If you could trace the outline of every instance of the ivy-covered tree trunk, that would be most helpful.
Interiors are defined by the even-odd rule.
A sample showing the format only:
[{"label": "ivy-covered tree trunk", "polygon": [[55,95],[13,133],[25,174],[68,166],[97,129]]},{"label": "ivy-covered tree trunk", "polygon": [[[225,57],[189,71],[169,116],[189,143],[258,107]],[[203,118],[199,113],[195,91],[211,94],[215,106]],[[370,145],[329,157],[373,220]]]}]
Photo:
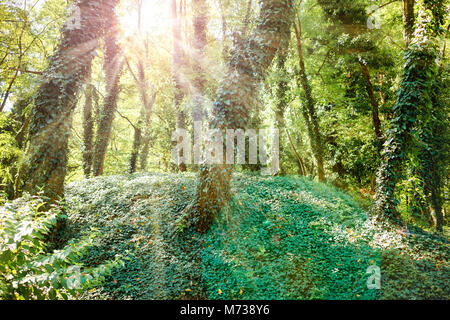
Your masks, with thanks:
[{"label": "ivy-covered tree trunk", "polygon": [[317,163],[318,177],[320,181],[324,181],[325,179],[323,160],[324,149],[321,136],[318,119],[315,106],[315,101],[312,95],[312,90],[307,75],[304,63],[302,48],[302,34],[300,21],[298,18],[298,23],[294,24],[294,28],[297,41],[297,47],[299,62],[299,78],[304,94],[305,100],[302,104],[302,112],[307,126],[312,150]]},{"label": "ivy-covered tree trunk", "polygon": [[393,117],[385,146],[382,154],[383,162],[378,172],[375,208],[380,217],[388,217],[397,222],[402,221],[396,206],[395,189],[397,182],[402,178],[404,163],[408,156],[414,153],[415,143],[414,139],[420,129],[421,124],[427,126],[428,124],[429,112],[432,108],[432,102],[430,98],[432,94],[436,68],[435,61],[437,54],[433,41],[433,27],[430,23],[430,13],[423,4],[418,14],[417,28],[411,41],[405,53],[405,61],[402,79],[398,93],[397,101],[393,108]]},{"label": "ivy-covered tree trunk", "polygon": [[106,95],[99,116],[94,147],[92,172],[95,177],[103,174],[105,157],[110,138],[114,116],[117,108],[117,101],[119,93],[118,83],[119,84],[121,70],[124,62],[121,55],[121,51],[117,41],[117,25],[118,23],[116,15],[112,15],[108,21],[108,28],[105,37],[105,50],[104,67],[106,82]]},{"label": "ivy-covered tree trunk", "polygon": [[60,43],[49,63],[49,67],[43,72],[43,79],[35,98],[35,106],[32,111],[29,138],[30,142],[26,157],[19,174],[18,179],[24,181],[24,190],[36,194],[42,187],[45,194],[53,199],[63,195],[64,181],[66,171],[68,138],[71,132],[71,116],[76,103],[77,94],[82,87],[88,73],[88,68],[97,48],[97,40],[104,28],[104,21],[110,20],[118,0],[101,0],[97,1],[77,0],[72,4],[78,9],[73,11],[80,14],[64,26]]},{"label": "ivy-covered tree trunk", "polygon": [[91,65],[89,65],[88,70],[85,91],[85,103],[83,109],[83,167],[84,176],[87,178],[90,176],[92,165],[93,139],[94,134],[93,127],[94,123],[92,106],[93,94],[93,87],[91,83]]},{"label": "ivy-covered tree trunk", "polygon": [[[282,41],[288,37],[293,15],[293,0],[261,0],[260,7],[260,12],[256,28],[247,41],[234,51],[227,65],[227,72],[220,84],[214,104],[212,113],[213,119],[210,123],[210,128],[218,129],[223,133],[228,129],[237,129],[246,127],[250,110],[254,104],[257,85],[264,79],[266,71],[275,55]],[[196,209],[197,217],[196,222],[198,230],[202,232],[208,230],[213,220],[230,198],[230,183],[232,171],[231,165],[225,164],[209,164],[201,167],[197,195]]]}]

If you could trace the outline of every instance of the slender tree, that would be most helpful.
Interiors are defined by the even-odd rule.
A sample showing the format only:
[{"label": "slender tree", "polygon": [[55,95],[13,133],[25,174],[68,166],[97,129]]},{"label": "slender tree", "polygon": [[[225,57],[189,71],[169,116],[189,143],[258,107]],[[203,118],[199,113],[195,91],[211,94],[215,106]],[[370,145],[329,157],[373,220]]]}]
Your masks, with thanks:
[{"label": "slender tree", "polygon": [[129,163],[129,172],[132,173],[137,170],[138,157],[140,156],[140,160],[141,170],[145,170],[146,166],[149,149],[150,135],[149,127],[151,112],[156,97],[156,93],[154,90],[149,84],[146,73],[145,67],[149,59],[148,38],[143,39],[143,35],[141,27],[142,13],[142,2],[141,0],[137,2],[138,6],[138,33],[142,40],[141,41],[143,49],[139,53],[136,58],[138,72],[136,77],[128,60],[126,60],[127,67],[136,83],[141,99],[142,105],[138,122],[134,127],[134,137],[132,150]]},{"label": "slender tree", "polygon": [[383,137],[381,129],[381,122],[379,116],[379,107],[378,100],[376,97],[372,83],[369,70],[367,64],[363,61],[359,61],[361,68],[362,72],[366,82],[366,90],[369,97],[372,109],[372,122],[374,129],[375,134],[378,140],[380,147]]},{"label": "slender tree", "polygon": [[85,101],[83,109],[83,171],[86,178],[90,176],[92,165],[93,141],[94,128],[93,109],[92,107],[94,90],[93,86],[91,82],[91,65],[89,65],[87,75],[85,93]]},{"label": "slender tree", "polygon": [[299,75],[301,86],[303,89],[305,100],[302,104],[302,111],[308,130],[312,150],[316,160],[318,172],[318,177],[320,181],[324,181],[325,177],[323,160],[324,148],[322,141],[315,103],[312,93],[312,89],[308,79],[304,63],[302,45],[302,32],[300,20],[297,15],[297,23],[294,22],[294,28],[297,41],[297,49],[299,61]]},{"label": "slender tree", "polygon": [[[183,76],[182,71],[185,64],[185,55],[183,47],[181,28],[182,28],[181,21],[182,8],[181,4],[178,12],[177,7],[177,0],[171,0],[172,26],[173,41],[172,70],[172,75],[174,90],[174,100],[175,108],[177,111],[176,128],[185,129],[186,116],[184,110],[182,110],[182,104],[186,91],[182,76]],[[181,162],[178,167],[180,171],[186,171],[186,166],[184,162]],[[184,155],[180,153],[179,156],[181,157]],[[181,137],[178,142],[182,142]]]},{"label": "slender tree", "polygon": [[[284,115],[289,102],[289,98],[288,94],[289,90],[289,75],[286,69],[286,63],[288,52],[289,45],[289,41],[284,41],[284,45],[281,46],[278,52],[276,61],[277,83],[275,95],[276,100],[275,115],[275,123],[280,133],[279,140],[279,155],[282,160],[284,153],[284,142],[285,122]],[[280,175],[285,173],[283,162],[282,161],[280,164]]]},{"label": "slender tree", "polygon": [[95,177],[103,174],[105,158],[107,149],[110,139],[114,115],[117,108],[117,101],[119,93],[119,86],[120,75],[124,61],[121,54],[121,50],[118,44],[117,38],[118,24],[117,16],[115,14],[106,22],[108,27],[105,36],[105,43],[104,48],[105,52],[104,63],[104,69],[106,80],[106,95],[101,109],[99,114],[98,125],[94,144],[93,163],[92,172]]}]

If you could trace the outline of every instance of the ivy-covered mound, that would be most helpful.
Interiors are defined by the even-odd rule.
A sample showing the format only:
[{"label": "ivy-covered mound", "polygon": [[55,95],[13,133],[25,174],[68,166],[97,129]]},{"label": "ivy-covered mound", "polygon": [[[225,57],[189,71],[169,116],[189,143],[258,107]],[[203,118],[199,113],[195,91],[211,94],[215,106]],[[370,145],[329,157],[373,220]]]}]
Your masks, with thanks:
[{"label": "ivy-covered mound", "polygon": [[[119,299],[384,299],[450,299],[450,286],[449,245],[447,240],[422,233],[396,229],[378,223],[359,207],[352,197],[330,186],[314,182],[302,177],[266,177],[235,174],[233,181],[234,198],[217,219],[208,233],[201,235],[186,224],[184,208],[194,199],[197,179],[193,174],[161,174],[154,173],[93,178],[69,184],[66,189],[67,210],[69,218],[67,238],[78,238],[97,230],[99,235],[95,246],[87,254],[85,263],[94,266],[112,258],[119,253],[126,257],[122,268],[115,269],[102,285],[85,293],[82,298]],[[366,273],[370,265],[381,266],[381,289],[369,289],[366,282],[372,273]]]}]

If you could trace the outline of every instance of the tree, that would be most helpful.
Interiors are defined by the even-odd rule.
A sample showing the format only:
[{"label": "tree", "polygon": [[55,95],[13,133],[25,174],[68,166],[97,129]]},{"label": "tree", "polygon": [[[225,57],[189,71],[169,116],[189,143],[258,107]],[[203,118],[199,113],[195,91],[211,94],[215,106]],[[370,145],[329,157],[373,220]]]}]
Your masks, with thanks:
[{"label": "tree", "polygon": [[[289,102],[289,74],[286,68],[286,63],[288,55],[289,41],[285,41],[278,51],[276,63],[276,71],[277,79],[275,97],[276,101],[275,112],[275,122],[276,126],[279,130],[279,132],[284,133],[286,129],[286,132],[288,135],[284,117],[285,117],[285,112],[288,106]],[[281,134],[279,138],[279,155],[282,160],[285,152],[284,147],[284,142],[282,138],[285,135]],[[280,163],[280,174],[285,174],[285,169],[283,163]],[[303,169],[301,174],[304,174]],[[298,156],[298,153],[294,153]]]},{"label": "tree", "polygon": [[[403,169],[407,159],[413,157],[417,149],[417,140],[418,132],[425,130],[429,132],[433,131],[428,128],[430,117],[430,110],[434,110],[431,98],[435,82],[437,49],[433,40],[435,36],[441,32],[440,26],[443,20],[442,1],[432,4],[422,0],[419,4],[419,9],[416,27],[414,35],[405,52],[405,62],[402,79],[398,93],[397,101],[394,107],[394,113],[387,139],[382,155],[384,161],[378,171],[375,209],[381,218],[389,218],[396,222],[401,222],[401,216],[396,206],[395,191],[396,184],[403,176]],[[426,147],[432,148],[432,144]]]},{"label": "tree", "polygon": [[324,149],[321,136],[318,119],[315,108],[315,101],[312,95],[312,89],[307,76],[303,59],[302,44],[302,32],[300,19],[297,19],[297,25],[294,21],[294,27],[297,43],[297,48],[299,63],[299,79],[304,92],[305,100],[302,104],[302,113],[306,123],[308,130],[310,140],[311,148],[316,159],[319,180],[324,182],[325,178],[323,160]]},{"label": "tree", "polygon": [[153,105],[156,98],[156,93],[153,87],[149,85],[145,69],[146,64],[149,61],[148,38],[144,39],[141,26],[142,14],[142,0],[137,1],[138,9],[138,34],[140,38],[140,43],[142,43],[142,48],[137,56],[137,63],[138,75],[136,76],[128,60],[126,61],[128,69],[136,83],[142,103],[139,119],[137,125],[133,125],[134,131],[134,137],[132,150],[129,163],[129,172],[134,173],[137,168],[137,161],[140,154],[140,160],[141,170],[145,170],[146,167],[149,148],[150,137],[149,126],[151,111]]},{"label": "tree", "polygon": [[95,89],[91,83],[92,75],[91,65],[88,66],[86,83],[85,92],[85,101],[83,109],[83,169],[85,177],[87,178],[90,176],[92,167],[93,141],[94,127],[94,122],[92,108],[93,97]]},{"label": "tree", "polygon": [[114,9],[118,0],[101,0],[94,2],[86,0],[79,0],[74,2],[78,20],[76,24],[67,23],[63,29],[61,41],[58,48],[49,62],[49,67],[43,72],[43,79],[37,92],[31,118],[29,133],[30,142],[26,157],[18,176],[19,181],[23,181],[25,191],[36,193],[42,187],[45,194],[53,199],[63,195],[64,183],[67,161],[67,148],[68,140],[71,130],[71,115],[76,103],[77,94],[85,81],[88,73],[88,67],[95,54],[98,40],[106,26],[103,21],[109,21],[114,15]]},{"label": "tree", "polygon": [[[177,12],[177,0],[171,0],[171,10],[173,22],[172,23],[173,45],[173,59],[172,72],[174,91],[174,102],[177,112],[176,127],[184,130],[186,125],[185,113],[182,109],[182,103],[186,92],[186,88],[182,78],[183,76],[182,70],[186,63],[181,32],[181,20],[182,8],[180,4],[179,12]],[[179,165],[179,171],[186,171],[186,165],[182,161]],[[178,142],[182,142],[181,137]],[[183,156],[180,152],[179,157]]]},{"label": "tree", "polygon": [[93,161],[93,166],[92,170],[95,177],[103,174],[105,157],[111,133],[114,116],[117,106],[117,101],[119,93],[119,87],[118,87],[120,76],[124,61],[121,54],[121,50],[117,41],[118,24],[116,15],[114,15],[109,18],[105,35],[105,43],[104,48],[105,52],[104,65],[104,69],[106,80],[106,95],[101,109],[99,113],[98,125],[94,144]]},{"label": "tree", "polygon": [[[284,39],[288,38],[293,15],[293,4],[291,0],[261,0],[260,12],[256,28],[247,40],[243,40],[242,47],[236,47],[227,65],[227,70],[217,92],[217,97],[214,103],[212,114],[213,118],[209,124],[210,128],[217,129],[223,132],[226,129],[237,129],[246,127],[249,111],[254,104],[255,96],[255,86],[264,79],[266,71]],[[232,170],[231,165],[225,164],[220,164],[205,165],[201,167],[196,202],[197,226],[200,231],[208,230],[213,220],[230,198],[230,182]]]}]

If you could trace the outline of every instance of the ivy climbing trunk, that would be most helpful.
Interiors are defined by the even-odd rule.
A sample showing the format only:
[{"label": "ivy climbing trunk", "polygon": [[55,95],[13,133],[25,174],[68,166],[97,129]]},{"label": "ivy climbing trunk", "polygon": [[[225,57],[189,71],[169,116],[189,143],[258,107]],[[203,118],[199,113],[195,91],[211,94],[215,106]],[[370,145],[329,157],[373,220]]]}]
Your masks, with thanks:
[{"label": "ivy climbing trunk", "polygon": [[104,70],[106,81],[106,95],[101,109],[99,113],[98,123],[94,145],[93,162],[92,172],[95,177],[103,174],[106,153],[110,138],[114,116],[117,108],[117,101],[119,93],[118,86],[121,72],[124,61],[121,56],[121,51],[117,41],[117,25],[118,23],[116,15],[112,15],[108,21],[108,27],[105,36],[105,45]]},{"label": "ivy climbing trunk", "polygon": [[[293,0],[261,0],[259,17],[254,31],[245,42],[231,53],[231,57],[227,64],[227,70],[223,80],[218,88],[216,100],[213,105],[212,116],[209,127],[224,133],[225,129],[237,129],[246,127],[250,110],[254,104],[256,92],[256,87],[264,78],[267,69],[270,65],[282,41],[289,36],[293,13]],[[232,166],[224,163],[223,158],[220,164],[207,164],[201,167],[197,192],[196,207],[196,224],[199,231],[203,232],[208,230],[213,220],[231,197],[230,185]]]},{"label": "ivy climbing trunk", "polygon": [[431,218],[434,223],[437,231],[442,232],[444,220],[443,213],[443,203],[444,201],[442,191],[444,183],[444,179],[448,176],[448,152],[447,147],[450,143],[450,134],[447,122],[449,111],[448,105],[442,99],[442,90],[445,86],[441,73],[439,68],[434,88],[431,98],[432,100],[432,107],[429,114],[425,128],[421,132],[420,138],[423,142],[418,153],[419,163],[419,174],[422,182],[424,195],[430,207]]},{"label": "ivy climbing trunk", "polygon": [[415,153],[413,148],[418,148],[414,145],[413,134],[424,124],[428,124],[429,112],[432,108],[432,86],[435,79],[435,62],[437,51],[433,43],[433,35],[429,10],[422,4],[421,9],[418,14],[417,28],[413,38],[406,49],[404,69],[396,103],[393,108],[393,118],[391,122],[391,127],[382,155],[383,161],[377,175],[377,184],[375,208],[380,218],[389,218],[395,222],[401,222],[400,214],[396,207],[395,190],[396,184],[403,178],[403,169],[407,158]]},{"label": "ivy climbing trunk", "polygon": [[24,190],[31,193],[36,193],[42,188],[45,195],[53,199],[63,195],[67,161],[68,141],[71,131],[71,116],[76,103],[77,94],[82,87],[89,71],[88,67],[95,54],[98,39],[105,27],[104,22],[110,19],[113,15],[117,0],[100,0],[95,2],[87,0],[78,0],[73,3],[76,9],[75,23],[69,22],[63,27],[61,41],[56,51],[49,62],[49,66],[43,73],[43,79],[35,97],[35,106],[32,111],[29,135],[30,144],[25,159],[17,179],[24,182]]}]

